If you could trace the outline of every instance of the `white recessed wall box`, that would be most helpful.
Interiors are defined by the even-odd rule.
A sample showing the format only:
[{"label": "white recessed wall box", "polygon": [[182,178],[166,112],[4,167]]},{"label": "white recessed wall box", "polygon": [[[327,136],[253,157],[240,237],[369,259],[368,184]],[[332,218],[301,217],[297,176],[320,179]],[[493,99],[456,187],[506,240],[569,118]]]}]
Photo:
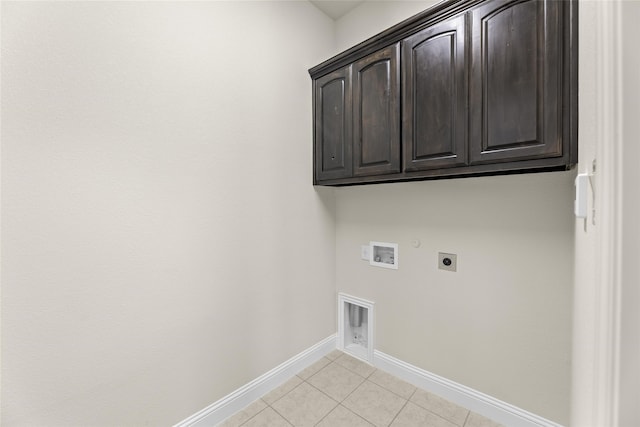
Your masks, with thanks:
[{"label": "white recessed wall box", "polygon": [[366,300],[348,295],[343,293],[338,293],[338,337],[337,348],[351,355],[369,363],[373,365],[374,343],[374,303]]},{"label": "white recessed wall box", "polygon": [[376,242],[372,241],[370,242],[369,257],[370,265],[380,267],[392,269],[398,269],[398,244],[394,243]]}]

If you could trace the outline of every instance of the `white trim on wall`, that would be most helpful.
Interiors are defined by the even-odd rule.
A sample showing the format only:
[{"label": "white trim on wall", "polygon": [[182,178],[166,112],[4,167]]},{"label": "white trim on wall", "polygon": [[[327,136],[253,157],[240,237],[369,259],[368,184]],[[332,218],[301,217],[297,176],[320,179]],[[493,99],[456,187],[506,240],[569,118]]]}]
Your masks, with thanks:
[{"label": "white trim on wall", "polygon": [[336,348],[336,335],[333,334],[252,381],[193,415],[178,423],[173,427],[192,427],[215,426],[282,384],[310,365],[316,362]]},{"label": "white trim on wall", "polygon": [[[622,226],[622,97],[621,6],[619,0],[607,2],[597,2],[597,64],[596,77],[597,133],[596,150],[597,164],[595,192],[596,252],[596,275],[597,293],[593,308],[596,329],[593,336],[593,371],[578,374],[591,376],[594,387],[593,401],[575,403],[592,412],[592,425],[618,426],[618,395],[620,352],[620,316],[622,277],[621,271],[622,239],[623,235]],[[573,408],[574,413],[582,409]]]},{"label": "white trim on wall", "polygon": [[463,385],[457,383],[407,363],[379,351],[375,349],[374,356],[374,366],[414,385],[437,395],[506,426],[523,427],[561,427],[556,423]]},{"label": "white trim on wall", "polygon": [[[490,396],[427,371],[409,364],[379,351],[374,350],[374,366],[414,385],[420,388],[434,393],[448,400],[509,427],[561,427],[560,425]],[[175,425],[174,427],[194,427],[215,426],[288,380],[307,367],[311,365],[337,348],[337,335],[330,336],[228,395]]]}]

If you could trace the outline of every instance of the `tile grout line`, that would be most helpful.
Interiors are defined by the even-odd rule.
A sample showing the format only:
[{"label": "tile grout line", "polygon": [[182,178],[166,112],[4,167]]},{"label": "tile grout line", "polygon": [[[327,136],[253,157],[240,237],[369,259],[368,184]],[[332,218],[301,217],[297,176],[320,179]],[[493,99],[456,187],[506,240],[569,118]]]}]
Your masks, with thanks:
[{"label": "tile grout line", "polygon": [[[326,365],[313,375],[308,378],[309,379],[318,374],[323,370],[327,368],[334,363],[339,366],[356,375],[363,379],[357,386],[340,401],[336,401],[338,402],[337,406],[327,413],[316,425],[317,425],[339,406],[341,406],[358,417],[362,419],[369,424],[374,425],[370,421],[343,405],[343,402],[365,383],[368,379],[377,369],[374,368],[374,370],[368,377],[364,377],[356,372],[336,362],[342,355]],[[331,399],[335,401],[335,399],[316,387],[312,384],[305,380],[304,381],[306,382],[312,387],[317,390],[324,394]],[[344,352],[343,355],[347,355]]]},{"label": "tile grout line", "polygon": [[347,410],[355,415],[366,422],[367,423],[373,426],[375,426],[375,424],[374,424],[362,416],[353,411],[346,407],[342,405],[340,406],[342,406]]},{"label": "tile grout line", "polygon": [[[395,395],[405,400],[409,400],[415,393],[417,389],[417,387],[412,385],[413,388],[414,386],[414,390],[408,398],[406,398],[403,396],[389,389],[383,385],[371,380],[367,378],[367,380],[373,383]],[[409,383],[404,382],[408,385]],[[370,376],[374,375],[372,373]],[[377,368],[376,371],[379,371]],[[384,372],[385,371],[380,371],[382,372]]]},{"label": "tile grout line", "polygon": [[339,401],[337,400],[333,397],[329,395],[325,392],[312,384],[306,381],[303,382],[305,382],[311,387],[328,397],[330,399],[338,403],[336,404],[340,405],[342,401]]},{"label": "tile grout line", "polygon": [[296,376],[297,376],[304,381],[306,381],[312,377],[316,375],[323,370],[333,363],[334,363],[334,361],[325,356],[317,362],[315,363],[317,363],[321,360],[326,358],[330,362],[325,365],[312,374],[307,377],[309,378],[302,378],[302,377],[298,375],[304,371],[304,370],[301,371],[296,374]]},{"label": "tile grout line", "polygon": [[[301,377],[298,378],[300,378],[304,381],[307,382],[313,377],[317,375],[321,372],[327,368],[331,365],[335,363],[335,361],[330,361],[330,362],[311,375],[307,378],[305,379]],[[338,366],[340,366],[339,364]]]},{"label": "tile grout line", "polygon": [[[265,402],[262,398],[260,398],[256,400],[259,400],[265,403],[266,407],[262,409],[248,419],[242,423],[241,423],[239,427],[245,426],[249,421],[256,417],[265,410],[271,406]],[[223,421],[224,422],[231,418],[230,416],[228,419]]]},{"label": "tile grout line", "polygon": [[[369,379],[373,374],[380,370],[372,366],[373,369],[366,377],[352,369],[337,362],[341,358],[345,356],[354,358],[357,362],[364,363],[353,357],[344,353],[330,362],[308,378],[309,381],[313,376],[317,375],[322,371],[327,368],[333,363],[362,378],[364,380],[359,384],[348,394],[340,401],[338,401],[338,405],[326,414],[316,425],[317,425],[339,406],[343,407],[350,412],[354,414],[368,423],[373,425],[370,421],[343,405],[344,402],[364,384],[368,381],[372,384],[377,386],[384,390],[389,392],[405,401],[402,407],[390,422],[392,423],[409,401],[409,399],[407,399],[379,384]],[[306,380],[302,381],[307,382],[310,386],[324,394],[335,401],[333,397],[329,396],[325,393]],[[415,388],[410,397],[417,392]]]},{"label": "tile grout line", "polygon": [[466,426],[467,423],[471,415],[471,411],[469,410],[466,417],[464,423],[463,421],[462,427]]},{"label": "tile grout line", "polygon": [[[280,416],[289,424],[293,427],[295,427],[295,424],[294,424],[287,418],[275,408],[270,404],[267,403],[268,407],[269,407]],[[303,380],[302,382],[292,389],[279,398],[274,401],[273,404],[277,403],[279,401],[290,394],[291,393],[298,388],[304,383],[307,382]]]},{"label": "tile grout line", "polygon": [[[364,380],[356,386],[353,391],[347,394],[342,400],[338,402],[337,406],[327,413],[316,425],[318,425],[323,420],[332,412],[338,407],[342,407],[359,418],[372,425],[374,425],[363,417],[342,404],[343,402],[360,387],[363,383],[367,381],[367,378],[366,378],[354,371],[336,362],[341,356],[332,361],[316,373],[318,373],[326,368],[327,368],[333,363],[345,369],[350,372],[356,374]],[[314,386],[313,384],[309,383],[309,385],[326,395],[335,401],[333,397],[329,396],[321,390]],[[311,379],[311,377],[308,378]]]},{"label": "tile grout line", "polygon": [[338,406],[340,406],[339,402],[337,406],[336,406],[328,412],[316,423],[313,425],[315,426],[319,425],[322,421],[328,417]]},{"label": "tile grout line", "polygon": [[388,425],[389,426],[391,426],[396,419],[408,404],[409,402],[409,400],[406,400],[404,404],[393,418]]},{"label": "tile grout line", "polygon": [[[295,427],[295,425],[275,408],[270,405],[268,407],[270,408],[290,425],[290,426]],[[280,400],[279,398],[278,400]]]},{"label": "tile grout line", "polygon": [[[261,397],[255,401],[261,401],[266,406],[239,425],[241,427],[246,426],[252,420],[261,414],[269,407],[290,426],[295,427],[295,424],[288,419],[273,406],[275,404],[306,383],[306,385],[319,392],[336,404],[323,416],[314,425],[316,426],[323,422],[330,414],[340,407],[361,419],[367,423],[374,425],[368,419],[347,407],[343,403],[367,382],[368,382],[405,401],[402,406],[392,419],[387,426],[391,426],[410,402],[431,414],[457,427],[465,427],[469,422],[472,412],[467,408],[459,407],[467,411],[463,422],[459,425],[455,422],[421,405],[417,402],[412,401],[418,391],[423,390],[392,375],[391,376],[400,382],[408,384],[414,388],[410,395],[406,398],[398,393],[388,388],[384,385],[370,379],[376,372],[385,372],[354,357],[343,352],[339,356],[332,360],[328,356],[324,356],[329,362],[305,379],[298,375],[303,371],[298,372],[293,378],[298,378],[301,382],[283,395],[271,403],[269,403]],[[309,380],[327,369],[333,364],[357,376],[363,380],[350,392],[341,400],[336,399],[314,385]],[[359,363],[369,366],[373,368],[371,372],[365,376],[353,369],[337,362],[344,357],[347,360],[352,359],[357,363],[351,365],[355,367]],[[393,382],[391,382],[391,387],[393,387]]]},{"label": "tile grout line", "polygon": [[[365,382],[368,380],[368,379],[346,367],[345,367],[338,363],[337,364],[335,360],[325,366],[313,375],[307,379],[311,380],[310,379],[314,376],[318,374],[323,370],[329,367],[332,363],[336,363],[336,365],[358,376],[364,380],[357,385],[357,386],[340,401],[338,401],[339,406]],[[336,399],[335,399],[306,380],[303,380],[311,386],[317,390],[321,392],[336,402]],[[339,358],[339,357],[335,359],[337,360]],[[344,407],[349,409],[346,406]]]},{"label": "tile grout line", "polygon": [[343,353],[343,356],[339,356],[334,362],[338,362],[336,361],[344,356],[346,356],[352,358],[358,362],[364,364],[373,368],[373,370],[369,375],[365,377],[357,372],[344,365],[337,363],[339,365],[353,373],[354,373],[366,379],[368,379],[374,373],[378,370],[375,366],[371,365],[345,353]]},{"label": "tile grout line", "polygon": [[[319,423],[335,409],[335,408],[341,404],[335,399],[316,387],[307,380],[309,380],[318,374],[329,366],[334,363],[334,361],[325,356],[323,357],[330,361],[321,368],[312,374],[307,377],[306,379],[299,376],[302,371],[298,372],[295,376],[301,380],[301,383],[286,393],[275,401],[272,403],[274,404],[282,399],[287,396],[303,384],[306,384],[324,395],[331,400],[337,403],[333,408],[318,421],[315,425]],[[284,415],[279,412],[274,408],[271,408],[290,424],[294,426]]]},{"label": "tile grout line", "polygon": [[[330,399],[337,403],[337,405],[332,408],[318,423],[322,421],[322,419],[326,418],[335,408],[341,405],[341,402],[337,400],[333,397],[328,395],[328,394],[316,387],[312,384],[308,382],[307,383],[308,385],[313,388],[317,390],[321,393],[328,397]],[[325,367],[330,365],[330,364],[325,366]]]},{"label": "tile grout line", "polygon": [[[370,379],[376,371],[380,370],[374,366],[372,371],[368,376],[364,377],[357,372],[347,367],[337,363],[338,365],[359,376],[365,379],[359,384],[352,392],[347,395],[343,401],[344,402],[364,384],[368,382],[404,400],[404,404],[392,419],[388,426],[390,426],[407,404],[408,404],[409,400],[391,390],[386,387],[371,380]],[[348,410],[364,420],[369,423],[372,424],[371,422],[357,413],[351,410],[345,406],[339,403]],[[412,397],[416,390],[414,385],[414,390],[411,395]],[[341,356],[335,360],[337,361],[341,357]]]},{"label": "tile grout line", "polygon": [[399,415],[405,408],[409,403],[411,398],[416,393],[417,389],[417,386],[407,399],[405,399],[405,403],[402,407],[394,417],[389,424],[390,427]]},{"label": "tile grout line", "polygon": [[[303,380],[303,382],[324,395],[334,402],[336,402],[336,406],[335,406],[324,415],[315,425],[317,425],[339,406],[342,404],[338,401],[331,396],[330,396],[326,393],[305,380]],[[331,364],[327,364],[327,365],[317,372],[318,373]],[[309,379],[311,378],[310,376]]]},{"label": "tile grout line", "polygon": [[413,401],[411,402],[420,408],[436,416],[441,419],[446,421],[451,424],[455,425],[457,427],[464,427],[471,411],[469,409],[461,407],[467,411],[467,415],[466,415],[464,423],[461,425],[459,425],[453,421],[435,412],[430,409],[426,408],[418,403],[418,402]]},{"label": "tile grout line", "polygon": [[[339,364],[336,364],[342,367],[355,374],[363,378],[363,381],[351,392],[340,401],[338,401],[334,398],[307,381],[303,380],[305,382],[310,386],[320,392],[334,401],[338,404],[328,412],[322,419],[318,421],[315,425],[319,424],[333,412],[336,408],[341,407],[373,426],[373,424],[365,418],[350,409],[342,404],[348,397],[352,394],[363,384],[368,380],[365,378],[353,371]],[[325,366],[309,378],[310,379],[321,371],[328,367],[331,363],[335,363],[335,360]]]}]

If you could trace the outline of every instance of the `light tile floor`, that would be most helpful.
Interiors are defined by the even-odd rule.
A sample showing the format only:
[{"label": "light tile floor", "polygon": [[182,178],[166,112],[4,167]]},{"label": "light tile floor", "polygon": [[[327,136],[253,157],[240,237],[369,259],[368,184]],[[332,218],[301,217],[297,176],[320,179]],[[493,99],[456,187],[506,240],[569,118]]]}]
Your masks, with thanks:
[{"label": "light tile floor", "polygon": [[401,427],[501,427],[497,423],[390,375],[337,350],[306,369],[278,388],[267,394],[222,423],[220,427],[231,427],[248,426],[252,427],[307,426],[334,427],[380,427],[384,426]]}]

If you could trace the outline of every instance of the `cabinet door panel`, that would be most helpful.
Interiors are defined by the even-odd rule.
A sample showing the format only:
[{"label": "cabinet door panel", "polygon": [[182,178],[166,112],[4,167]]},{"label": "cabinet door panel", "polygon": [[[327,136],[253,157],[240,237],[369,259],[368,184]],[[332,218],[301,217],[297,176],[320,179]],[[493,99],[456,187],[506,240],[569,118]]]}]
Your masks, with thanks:
[{"label": "cabinet door panel", "polygon": [[315,174],[316,180],[321,180],[343,178],[352,176],[351,90],[350,66],[315,80]]},{"label": "cabinet door panel", "polygon": [[354,125],[353,129],[354,143],[354,175],[358,176],[383,174],[400,172],[400,148],[399,107],[398,103],[399,91],[399,50],[396,44],[368,56],[353,64],[353,79]]},{"label": "cabinet door panel", "polygon": [[562,156],[561,114],[562,110],[561,64],[558,59],[561,52],[559,32],[561,8],[557,0],[528,0],[518,1],[496,0],[482,5],[472,11],[473,44],[470,83],[470,106],[471,164]]},{"label": "cabinet door panel", "polygon": [[467,88],[465,74],[465,26],[464,15],[427,28],[403,41],[403,130],[404,170],[409,171],[424,170],[462,165],[466,164],[466,104]]}]

